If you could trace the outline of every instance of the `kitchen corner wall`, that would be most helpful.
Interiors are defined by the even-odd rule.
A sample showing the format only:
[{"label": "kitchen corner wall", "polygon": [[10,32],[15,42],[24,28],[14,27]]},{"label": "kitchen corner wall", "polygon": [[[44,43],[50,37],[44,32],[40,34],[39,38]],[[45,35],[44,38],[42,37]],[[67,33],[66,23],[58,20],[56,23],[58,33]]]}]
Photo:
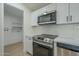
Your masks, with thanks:
[{"label": "kitchen corner wall", "polygon": [[79,24],[62,24],[56,25],[50,24],[52,25],[44,25],[36,27],[31,28],[33,29],[33,34],[48,34],[57,35],[63,37],[75,38],[73,39],[78,38],[79,38]]}]

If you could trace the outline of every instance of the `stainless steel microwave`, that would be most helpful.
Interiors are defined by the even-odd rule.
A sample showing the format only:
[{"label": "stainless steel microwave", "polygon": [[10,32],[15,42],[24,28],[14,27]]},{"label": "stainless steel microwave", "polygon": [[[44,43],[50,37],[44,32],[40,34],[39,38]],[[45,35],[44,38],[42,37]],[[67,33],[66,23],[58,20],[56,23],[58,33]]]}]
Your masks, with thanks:
[{"label": "stainless steel microwave", "polygon": [[39,16],[38,17],[38,24],[56,24],[56,11],[52,11],[54,12],[49,13]]}]

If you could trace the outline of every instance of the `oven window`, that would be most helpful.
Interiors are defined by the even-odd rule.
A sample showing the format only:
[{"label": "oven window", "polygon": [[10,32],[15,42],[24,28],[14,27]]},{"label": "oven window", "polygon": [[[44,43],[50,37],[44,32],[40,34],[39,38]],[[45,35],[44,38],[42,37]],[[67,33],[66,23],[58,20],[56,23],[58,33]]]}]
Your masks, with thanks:
[{"label": "oven window", "polygon": [[49,49],[45,48],[46,47],[39,46],[38,51],[38,55],[41,56],[48,56],[49,54]]},{"label": "oven window", "polygon": [[53,49],[39,44],[35,43],[33,43],[33,55],[36,56],[52,56],[53,52]]}]

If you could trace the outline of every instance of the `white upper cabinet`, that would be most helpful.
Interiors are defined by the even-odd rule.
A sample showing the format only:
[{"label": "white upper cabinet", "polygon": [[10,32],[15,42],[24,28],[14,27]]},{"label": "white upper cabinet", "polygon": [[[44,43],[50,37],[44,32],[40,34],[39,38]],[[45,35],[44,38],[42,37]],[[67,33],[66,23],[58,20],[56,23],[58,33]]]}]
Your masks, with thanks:
[{"label": "white upper cabinet", "polygon": [[79,3],[70,3],[70,19],[72,22],[73,23],[79,23]]},{"label": "white upper cabinet", "polygon": [[79,23],[79,3],[69,3],[71,4],[67,3],[58,3],[56,4],[51,4],[44,7],[40,9],[35,11],[36,12],[32,12],[32,26],[38,26],[38,22],[37,24],[38,20],[38,16],[42,15],[44,12],[49,12],[55,10],[57,11],[57,16],[55,17],[57,17],[56,21],[57,19],[57,24],[62,24],[75,23]]},{"label": "white upper cabinet", "polygon": [[61,3],[57,4],[57,24],[62,24],[75,23],[79,23],[79,3],[69,3],[71,4],[65,3]]},{"label": "white upper cabinet", "polygon": [[40,9],[33,12],[32,13],[32,26],[38,26],[38,16],[42,15],[44,12],[49,12],[55,10],[56,10],[56,4],[52,3],[54,4],[50,4]]},{"label": "white upper cabinet", "polygon": [[31,25],[34,26],[38,26],[37,21],[37,17],[38,17],[36,12],[33,12],[31,15],[31,21],[32,21]]},{"label": "white upper cabinet", "polygon": [[61,24],[68,23],[69,19],[68,18],[69,13],[68,15],[68,4],[66,3],[58,3],[57,6],[57,24]]},{"label": "white upper cabinet", "polygon": [[56,10],[56,4],[54,3],[51,4],[43,8],[44,9],[46,10],[43,12],[49,12],[55,10]]}]

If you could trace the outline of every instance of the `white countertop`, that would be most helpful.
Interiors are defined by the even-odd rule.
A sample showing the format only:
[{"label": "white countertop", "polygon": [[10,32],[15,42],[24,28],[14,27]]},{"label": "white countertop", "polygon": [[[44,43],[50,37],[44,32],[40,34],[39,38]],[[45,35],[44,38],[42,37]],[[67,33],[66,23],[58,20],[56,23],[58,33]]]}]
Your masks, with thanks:
[{"label": "white countertop", "polygon": [[75,38],[63,37],[57,37],[55,40],[55,42],[57,42],[69,44],[79,46],[79,38]]}]

